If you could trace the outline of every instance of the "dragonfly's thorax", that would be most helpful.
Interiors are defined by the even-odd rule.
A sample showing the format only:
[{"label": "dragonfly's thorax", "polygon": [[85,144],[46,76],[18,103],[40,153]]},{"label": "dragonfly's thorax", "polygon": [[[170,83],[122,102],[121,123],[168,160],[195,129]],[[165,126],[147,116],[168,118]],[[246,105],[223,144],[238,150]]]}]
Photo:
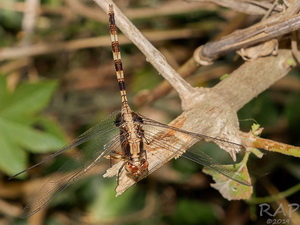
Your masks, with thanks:
[{"label": "dragonfly's thorax", "polygon": [[123,156],[126,161],[124,165],[127,174],[130,178],[137,179],[142,176],[146,175],[148,172],[148,168],[147,155],[144,149],[143,144],[143,132],[144,132],[142,128],[143,124],[142,118],[128,108],[122,111],[117,117],[116,122],[117,126],[119,126],[120,130],[120,135],[121,147],[123,152]]}]

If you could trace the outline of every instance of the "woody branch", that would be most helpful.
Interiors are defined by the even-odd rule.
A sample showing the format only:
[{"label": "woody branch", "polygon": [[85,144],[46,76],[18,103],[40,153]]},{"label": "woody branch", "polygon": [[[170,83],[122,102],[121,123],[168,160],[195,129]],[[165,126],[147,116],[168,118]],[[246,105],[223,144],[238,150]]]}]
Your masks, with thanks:
[{"label": "woody branch", "polygon": [[[146,58],[156,69],[173,87],[177,91],[182,102],[183,113],[170,123],[172,125],[180,124],[180,127],[189,131],[216,137],[223,137],[237,143],[249,143],[250,136],[241,135],[239,130],[238,121],[236,113],[242,107],[288,73],[294,67],[288,62],[293,59],[291,50],[279,50],[276,56],[269,56],[245,63],[236,70],[227,78],[212,88],[193,88],[170,66],[162,55],[140,32],[126,17],[115,5],[116,21],[117,25],[122,32],[142,51]],[[103,10],[107,12],[109,4],[114,4],[109,0],[94,0]],[[128,180],[123,183],[123,187],[119,188],[119,194],[133,184]],[[225,149],[235,160],[235,153],[239,150],[231,150]],[[255,142],[252,142],[250,147],[255,147]]]}]

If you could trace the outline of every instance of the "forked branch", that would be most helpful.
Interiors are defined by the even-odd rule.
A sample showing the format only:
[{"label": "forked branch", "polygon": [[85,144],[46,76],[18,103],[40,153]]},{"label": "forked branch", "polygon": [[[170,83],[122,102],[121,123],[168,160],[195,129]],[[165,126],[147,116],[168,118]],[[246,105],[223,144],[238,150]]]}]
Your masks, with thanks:
[{"label": "forked branch", "polygon": [[[171,68],[159,51],[154,47],[126,17],[115,5],[116,22],[118,26],[129,39],[144,53],[146,60],[150,62],[163,77],[170,82],[174,89],[178,92],[181,99],[184,112],[172,122],[169,124],[195,133],[199,133],[214,137],[218,137],[226,139],[236,143],[242,142],[239,132],[239,127],[236,112],[256,96],[268,88],[278,80],[286,75],[294,65],[289,62],[293,60],[291,50],[280,50],[276,57],[270,56],[246,63],[236,70],[227,78],[211,89],[197,88],[193,88],[184,80],[179,75],[173,68]],[[134,184],[131,179],[125,176],[120,179],[119,187],[117,187],[118,195]],[[107,12],[109,4],[114,4],[109,0],[94,0],[103,10]],[[117,173],[118,169],[118,165],[114,165],[109,171],[107,177]],[[165,156],[161,166],[175,156],[171,156]],[[234,160],[236,151],[226,149]],[[150,154],[149,161],[152,160]]]}]

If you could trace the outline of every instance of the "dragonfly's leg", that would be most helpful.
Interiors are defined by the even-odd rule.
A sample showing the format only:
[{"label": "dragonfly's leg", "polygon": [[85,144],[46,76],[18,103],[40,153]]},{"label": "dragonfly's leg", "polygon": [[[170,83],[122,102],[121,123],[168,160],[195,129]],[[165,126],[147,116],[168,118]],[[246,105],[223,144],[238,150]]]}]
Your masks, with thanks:
[{"label": "dragonfly's leg", "polygon": [[110,160],[110,167],[111,167],[115,164],[119,162],[120,160],[124,159],[124,155],[122,153],[118,152],[117,152],[113,150],[113,152],[112,150],[107,158]]},{"label": "dragonfly's leg", "polygon": [[126,163],[125,161],[119,169],[117,175],[117,187],[119,184],[120,173],[122,172],[122,170],[127,162]]},{"label": "dragonfly's leg", "polygon": [[142,150],[141,148],[140,155],[140,159],[142,159],[146,161],[147,161],[147,151],[143,148]]},{"label": "dragonfly's leg", "polygon": [[143,140],[144,139],[146,144],[149,145],[152,141],[153,143],[153,139],[151,140],[148,138],[143,134],[142,135]]},{"label": "dragonfly's leg", "polygon": [[148,145],[152,142],[144,136],[143,137],[147,145]]}]

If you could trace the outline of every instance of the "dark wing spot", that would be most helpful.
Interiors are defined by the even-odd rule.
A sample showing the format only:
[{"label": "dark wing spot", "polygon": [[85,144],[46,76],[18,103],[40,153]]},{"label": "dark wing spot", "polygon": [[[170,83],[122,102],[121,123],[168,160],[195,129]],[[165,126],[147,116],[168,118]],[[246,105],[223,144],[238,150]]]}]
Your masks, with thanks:
[{"label": "dark wing spot", "polygon": [[121,113],[118,113],[114,122],[115,126],[119,127],[120,126],[122,121],[122,117]]},{"label": "dark wing spot", "polygon": [[138,115],[136,113],[132,112],[132,116],[134,121],[136,122],[143,123],[143,119]]}]

